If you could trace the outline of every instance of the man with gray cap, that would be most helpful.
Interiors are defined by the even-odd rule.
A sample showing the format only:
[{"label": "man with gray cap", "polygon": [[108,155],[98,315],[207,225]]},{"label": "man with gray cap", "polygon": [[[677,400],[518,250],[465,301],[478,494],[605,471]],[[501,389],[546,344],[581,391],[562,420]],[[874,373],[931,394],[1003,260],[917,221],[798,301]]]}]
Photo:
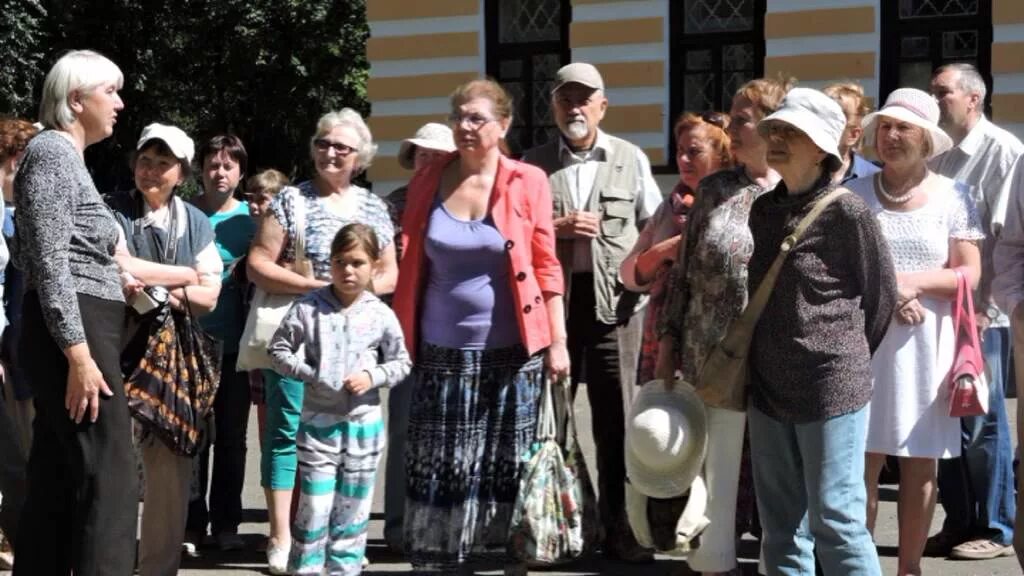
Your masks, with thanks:
[{"label": "man with gray cap", "polygon": [[641,334],[643,295],[626,291],[618,275],[619,266],[634,244],[646,219],[653,215],[663,198],[652,175],[648,158],[639,147],[598,129],[607,109],[603,78],[595,67],[586,63],[572,63],[558,70],[552,92],[552,111],[561,136],[524,153],[523,160],[545,169],[551,183],[558,256],[564,272],[567,304],[568,348],[572,362],[573,382],[586,381],[597,453],[600,516],[605,535],[604,552],[611,557],[629,561],[649,561],[652,553],[638,545],[626,521],[624,502],[624,419],[633,398]]},{"label": "man with gray cap", "polygon": [[951,64],[936,69],[931,81],[931,91],[940,108],[940,124],[956,145],[930,162],[932,171],[971,186],[986,237],[982,246],[982,273],[976,297],[977,322],[982,335],[981,344],[989,377],[989,410],[985,415],[961,418],[962,457],[938,461],[939,494],[946,516],[941,532],[929,539],[925,554],[972,560],[988,559],[1012,554],[1013,527],[1015,507],[1012,442],[1005,405],[1005,388],[1012,375],[1010,368],[1011,338],[1007,314],[1013,309],[1000,310],[992,299],[993,267],[993,250],[1002,233],[1006,217],[1011,167],[1024,151],[1024,144],[1012,134],[986,119],[983,112],[986,90],[985,82],[975,67],[969,64]]}]

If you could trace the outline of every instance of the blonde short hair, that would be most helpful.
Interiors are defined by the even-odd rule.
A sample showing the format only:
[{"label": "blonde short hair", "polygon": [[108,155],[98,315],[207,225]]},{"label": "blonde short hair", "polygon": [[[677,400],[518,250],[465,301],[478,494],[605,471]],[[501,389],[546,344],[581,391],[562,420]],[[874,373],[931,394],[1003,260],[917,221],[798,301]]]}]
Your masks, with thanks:
[{"label": "blonde short hair", "polygon": [[119,91],[123,85],[123,74],[116,64],[101,54],[90,50],[79,50],[66,53],[57,61],[46,76],[43,86],[39,112],[39,121],[48,128],[67,128],[75,122],[76,118],[68,103],[69,98],[75,91],[86,95],[103,84],[114,83]]},{"label": "blonde short hair", "polygon": [[361,172],[369,167],[377,151],[378,147],[373,141],[372,135],[361,114],[353,109],[347,107],[337,111],[331,111],[325,114],[318,120],[316,131],[310,141],[311,154],[314,148],[314,141],[323,136],[338,126],[345,126],[355,130],[360,140],[357,150],[357,170]]}]

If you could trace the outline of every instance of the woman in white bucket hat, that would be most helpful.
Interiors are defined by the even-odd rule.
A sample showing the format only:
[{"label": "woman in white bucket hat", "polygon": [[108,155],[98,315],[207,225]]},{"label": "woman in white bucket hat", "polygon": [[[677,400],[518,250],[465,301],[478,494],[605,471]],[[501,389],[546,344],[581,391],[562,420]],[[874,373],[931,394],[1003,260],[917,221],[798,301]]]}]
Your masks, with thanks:
[{"label": "woman in white bucket hat", "polygon": [[867,450],[868,526],[873,527],[877,509],[878,478],[887,454],[900,457],[899,574],[919,574],[921,559],[936,501],[936,459],[960,456],[960,420],[948,417],[941,386],[953,360],[954,348],[950,301],[956,296],[955,267],[966,267],[973,286],[980,277],[980,221],[966,187],[929,170],[927,161],[950,148],[953,142],[938,125],[939,109],[933,97],[919,90],[904,87],[891,93],[882,109],[864,118],[865,138],[885,164],[882,173],[848,182],[848,187],[862,197],[875,213],[888,242],[898,273],[900,307],[886,336],[871,362],[874,390],[868,418]]},{"label": "woman in white bucket hat", "polygon": [[[767,575],[814,574],[816,554],[825,575],[880,575],[877,553],[865,523],[864,442],[867,418],[865,406],[871,398],[870,355],[883,337],[896,304],[895,272],[876,219],[858,196],[844,193],[827,206],[791,249],[755,329],[749,353],[751,399],[748,414],[755,485],[763,530],[762,557]],[[816,90],[797,87],[788,92],[780,108],[757,126],[767,143],[767,162],[783,176],[780,185],[754,202],[749,221],[755,248],[749,264],[748,288],[752,294],[765,278],[785,239],[820,200],[837,188],[831,179],[842,164],[837,145],[847,120],[837,102]]]}]

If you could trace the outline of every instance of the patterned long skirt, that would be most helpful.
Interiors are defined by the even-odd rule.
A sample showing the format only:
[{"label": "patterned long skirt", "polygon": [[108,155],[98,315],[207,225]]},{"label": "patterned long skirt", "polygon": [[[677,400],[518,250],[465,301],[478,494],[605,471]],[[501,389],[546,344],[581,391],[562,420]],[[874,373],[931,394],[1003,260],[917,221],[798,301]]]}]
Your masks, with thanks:
[{"label": "patterned long skirt", "polygon": [[544,375],[541,355],[528,356],[522,346],[482,351],[459,350],[421,344],[415,365],[406,455],[408,481],[404,531],[407,549],[416,574],[457,574],[460,564],[471,559],[504,560],[510,521],[524,457],[535,437],[538,403]]}]

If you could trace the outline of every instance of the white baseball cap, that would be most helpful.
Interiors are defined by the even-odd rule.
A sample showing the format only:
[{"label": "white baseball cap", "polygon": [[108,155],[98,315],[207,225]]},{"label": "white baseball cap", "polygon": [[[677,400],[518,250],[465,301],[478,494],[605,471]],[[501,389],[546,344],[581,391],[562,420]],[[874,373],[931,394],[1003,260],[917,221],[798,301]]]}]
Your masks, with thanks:
[{"label": "white baseball cap", "polygon": [[194,142],[187,134],[178,127],[157,123],[151,123],[144,128],[137,143],[136,150],[141,150],[150,140],[159,140],[165,143],[175,157],[188,163],[192,162],[195,152]]},{"label": "white baseball cap", "polygon": [[807,135],[819,149],[841,161],[842,157],[839,152],[838,145],[846,125],[846,117],[840,105],[833,99],[822,92],[811,88],[795,87],[786,94],[778,109],[758,123],[758,130],[763,136],[770,122],[782,122],[790,125]]}]

